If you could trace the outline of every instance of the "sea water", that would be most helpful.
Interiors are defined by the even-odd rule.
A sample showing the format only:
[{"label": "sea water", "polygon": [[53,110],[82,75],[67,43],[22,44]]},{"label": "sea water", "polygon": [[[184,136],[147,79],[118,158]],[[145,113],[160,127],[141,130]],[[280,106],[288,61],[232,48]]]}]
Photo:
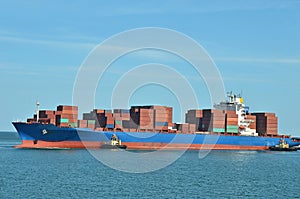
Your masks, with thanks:
[{"label": "sea water", "polygon": [[118,171],[106,166],[96,159],[86,149],[78,150],[71,149],[67,150],[16,149],[11,146],[21,143],[15,132],[0,132],[0,198],[300,198],[300,152],[242,151],[213,151],[203,158],[199,158],[199,151],[188,151],[172,164],[162,169],[153,172],[136,174]]}]

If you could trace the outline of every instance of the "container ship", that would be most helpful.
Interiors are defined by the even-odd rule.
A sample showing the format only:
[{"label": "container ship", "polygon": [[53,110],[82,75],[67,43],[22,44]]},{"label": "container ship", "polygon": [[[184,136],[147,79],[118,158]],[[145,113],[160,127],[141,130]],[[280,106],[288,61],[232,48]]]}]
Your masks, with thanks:
[{"label": "container ship", "polygon": [[207,150],[211,149],[220,150],[267,150],[272,147],[283,141],[291,147],[300,146],[300,138],[292,137],[289,135],[278,135],[278,119],[275,113],[265,113],[267,112],[253,113],[249,113],[249,107],[245,106],[243,98],[239,95],[229,93],[227,100],[214,105],[214,109],[202,109],[188,110],[185,116],[185,123],[173,123],[172,119],[173,111],[172,107],[154,105],[144,106],[133,106],[129,109],[117,109],[111,110],[95,109],[88,113],[83,113],[82,119],[78,119],[78,106],[71,106],[59,105],[56,110],[39,110],[39,107],[33,118],[28,118],[26,122],[12,122],[20,136],[22,143],[14,147],[21,148],[106,148],[110,144],[116,146],[121,146],[129,150],[157,150],[161,149],[170,150]]}]

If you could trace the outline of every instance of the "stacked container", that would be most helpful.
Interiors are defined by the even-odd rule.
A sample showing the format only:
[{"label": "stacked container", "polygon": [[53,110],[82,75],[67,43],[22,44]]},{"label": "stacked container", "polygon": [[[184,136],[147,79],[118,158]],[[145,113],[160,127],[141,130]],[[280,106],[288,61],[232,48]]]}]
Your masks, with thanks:
[{"label": "stacked container", "polygon": [[96,127],[96,120],[97,122],[97,127],[100,127],[100,125],[99,121],[97,117],[97,114],[101,113],[99,112],[104,112],[104,110],[94,110],[89,113],[83,113],[83,120],[81,120],[77,121],[83,125],[78,126],[81,128],[86,128],[95,129]]},{"label": "stacked container", "polygon": [[[55,111],[51,110],[40,110],[39,113],[39,121],[38,121],[39,123],[48,124],[52,124],[56,125],[56,122]],[[35,114],[33,119],[28,119],[27,122],[36,122],[37,118],[37,115]]]},{"label": "stacked container", "polygon": [[225,133],[225,132],[232,133],[238,133],[238,116],[235,111],[227,110],[226,111],[214,109],[207,109],[203,110],[189,110],[186,114],[186,122],[190,124],[195,124],[195,127],[196,131],[212,132]]},{"label": "stacked container", "polygon": [[161,131],[160,130],[166,131],[168,130],[169,122],[171,125],[172,121],[172,109],[170,112],[170,107],[162,106],[153,106],[153,110],[155,115],[154,116],[154,126],[155,130]]},{"label": "stacked container", "polygon": [[138,123],[137,125],[135,121],[132,120],[134,119],[129,119],[131,120],[124,120],[122,121],[122,125],[123,129],[128,129],[129,132],[136,132],[138,128]]},{"label": "stacked container", "polygon": [[140,125],[140,110],[143,109],[149,109],[148,107],[144,106],[143,107],[139,106],[132,106],[130,110],[130,116],[131,120],[127,122],[125,122],[125,126],[124,126],[125,128],[134,129],[138,129]]},{"label": "stacked container", "polygon": [[171,107],[165,107],[167,112],[168,118],[168,127],[172,127],[173,123],[173,108]]},{"label": "stacked container", "polygon": [[182,133],[187,134],[189,131],[189,124],[187,123],[183,123],[185,124],[177,124],[176,127],[179,133]]},{"label": "stacked container", "polygon": [[78,120],[78,127],[81,128],[88,128],[88,120]]},{"label": "stacked container", "polygon": [[186,117],[185,119],[186,123],[193,124],[195,124],[195,129],[196,131],[200,130],[201,124],[202,126],[203,111],[201,110],[188,110],[187,114],[186,112]]},{"label": "stacked container", "polygon": [[225,111],[226,117],[226,132],[229,133],[237,133],[239,132],[238,119],[238,114],[237,116],[236,111],[228,110]]},{"label": "stacked container", "polygon": [[113,113],[114,121],[114,127],[118,129],[123,129],[123,123],[121,115],[121,109],[114,109]]},{"label": "stacked container", "polygon": [[225,133],[225,119],[226,115],[224,111],[223,110],[211,109],[205,109],[204,111],[203,109],[203,114],[202,125],[200,129],[202,131],[214,132],[221,133]]},{"label": "stacked container", "polygon": [[[56,111],[52,110],[40,110],[38,114],[39,114],[39,123],[48,124],[53,124],[60,127],[77,127],[78,123],[77,121],[78,117],[78,107],[76,106],[72,106],[58,105]],[[27,121],[29,123],[33,123],[37,121],[37,116],[35,113],[34,118],[28,118]]]},{"label": "stacked container", "polygon": [[[78,120],[78,106],[72,106],[58,105],[56,111],[50,110],[39,110],[39,123],[54,124],[60,127],[72,127],[89,128],[95,130],[120,130],[130,132],[159,131],[175,133],[176,131],[180,133],[193,133],[197,131],[224,133],[239,133],[239,125],[238,116],[234,110],[220,110],[216,109],[194,110],[189,110],[186,114],[186,123],[182,124],[172,124],[172,107],[162,106],[132,106],[130,110],[124,109],[116,109],[112,112],[111,110],[95,109],[89,113],[83,113],[83,120]],[[278,134],[278,119],[275,113],[252,113],[251,115],[247,114],[245,119],[254,121],[249,126],[250,129],[255,129],[261,135],[273,136]],[[32,123],[36,122],[38,116],[34,114],[34,118],[28,118],[27,122]]]},{"label": "stacked container", "polygon": [[183,124],[176,124],[176,128],[178,131],[178,133],[188,134],[192,134],[195,133],[196,129],[196,124],[193,124],[185,123]]},{"label": "stacked container", "polygon": [[256,129],[260,136],[261,135],[270,135],[268,136],[277,135],[278,133],[278,119],[275,113],[253,113],[251,114],[256,116]]},{"label": "stacked container", "polygon": [[77,127],[78,123],[78,107],[76,106],[70,106],[61,105],[57,106],[57,111],[55,111],[56,121],[56,125],[60,127]]},{"label": "stacked container", "polygon": [[173,125],[172,120],[172,110],[174,110],[170,107],[162,106],[132,106],[130,110],[130,116],[133,122],[138,128],[138,129],[144,131],[142,130],[168,131],[168,127]]},{"label": "stacked container", "polygon": [[48,124],[52,124],[56,125],[56,120],[55,111],[51,110],[40,110],[39,113],[39,119],[40,117],[39,121],[40,119],[39,123],[40,122],[44,119],[48,120],[47,124],[48,122]]},{"label": "stacked container", "polygon": [[130,116],[132,120],[131,124],[129,128],[133,128],[135,127],[138,129],[143,130],[147,130],[152,131],[154,128],[154,118],[155,110],[152,109],[152,106],[132,106],[130,110]]},{"label": "stacked container", "polygon": [[115,128],[120,130],[126,128],[123,125],[125,124],[126,127],[126,124],[124,123],[129,122],[130,120],[130,111],[126,109],[114,109],[113,113],[114,121],[114,126]]},{"label": "stacked container", "polygon": [[140,129],[149,130],[154,128],[154,110],[152,109],[147,109],[141,108],[139,114],[140,114],[139,117],[139,127]]},{"label": "stacked container", "polygon": [[112,110],[105,110],[105,113],[100,115],[102,116],[100,117],[104,116],[106,119],[106,123],[105,128],[112,129],[114,129],[114,119],[113,115]]},{"label": "stacked container", "polygon": [[256,130],[256,116],[254,115],[246,115],[246,119],[249,120],[250,120],[254,121],[250,123],[249,128],[252,129]]},{"label": "stacked container", "polygon": [[94,129],[96,128],[96,120],[87,120],[87,128]]},{"label": "stacked container", "polygon": [[83,120],[87,120],[87,128],[102,130],[102,128],[114,129],[115,122],[114,119],[113,114],[111,110],[95,109],[89,113],[84,113],[83,116]]}]

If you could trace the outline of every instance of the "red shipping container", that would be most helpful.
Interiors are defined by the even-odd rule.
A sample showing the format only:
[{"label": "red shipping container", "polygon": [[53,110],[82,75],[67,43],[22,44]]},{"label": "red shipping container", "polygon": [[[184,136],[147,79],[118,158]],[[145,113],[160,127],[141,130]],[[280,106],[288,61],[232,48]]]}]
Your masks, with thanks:
[{"label": "red shipping container", "polygon": [[68,110],[78,111],[78,107],[76,106],[63,105],[59,105],[58,107],[57,105],[57,111],[61,111]]},{"label": "red shipping container", "polygon": [[88,128],[93,129],[95,129],[95,124],[88,124]]},{"label": "red shipping container", "polygon": [[189,117],[195,118],[199,118],[203,117],[203,111],[201,110],[189,110],[187,114]]},{"label": "red shipping container", "polygon": [[78,111],[70,110],[64,110],[60,112],[63,114],[78,114]]},{"label": "red shipping container", "polygon": [[101,109],[94,109],[93,112],[95,112],[97,114],[104,114],[105,112],[105,110]]},{"label": "red shipping container", "polygon": [[230,115],[236,115],[236,111],[234,110],[225,110],[225,112],[224,110],[225,114]]}]

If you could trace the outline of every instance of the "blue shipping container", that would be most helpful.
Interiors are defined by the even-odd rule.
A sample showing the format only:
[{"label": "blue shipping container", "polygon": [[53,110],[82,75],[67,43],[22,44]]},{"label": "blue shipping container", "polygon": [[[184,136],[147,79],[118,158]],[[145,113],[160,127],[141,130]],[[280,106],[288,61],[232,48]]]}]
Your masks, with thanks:
[{"label": "blue shipping container", "polygon": [[106,128],[114,128],[114,124],[108,124],[107,123]]},{"label": "blue shipping container", "polygon": [[155,126],[168,126],[168,122],[155,122]]}]

